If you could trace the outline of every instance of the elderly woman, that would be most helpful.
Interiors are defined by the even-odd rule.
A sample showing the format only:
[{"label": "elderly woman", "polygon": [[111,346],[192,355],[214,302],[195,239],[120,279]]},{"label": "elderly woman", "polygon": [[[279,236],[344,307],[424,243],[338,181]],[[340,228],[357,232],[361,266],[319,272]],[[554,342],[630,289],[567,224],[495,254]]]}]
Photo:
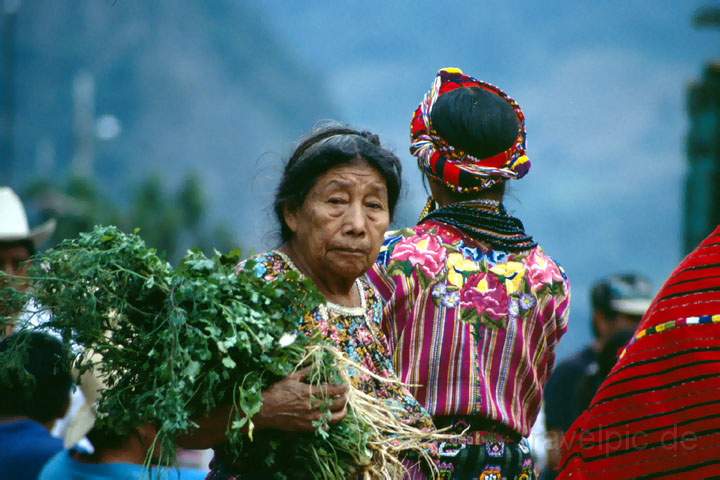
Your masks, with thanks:
[{"label": "elderly woman", "polygon": [[465,75],[458,69],[441,69],[431,89],[413,115],[411,149],[433,192],[417,226],[388,234],[375,267],[368,276],[386,302],[384,325],[400,378],[434,418],[438,427],[447,426],[463,433],[460,444],[440,446],[442,478],[463,479],[531,479],[536,477],[526,439],[539,411],[543,388],[554,361],[554,348],[566,329],[569,301],[569,285],[562,270],[524,230],[521,222],[507,213],[502,202],[506,180],[524,177],[530,164],[525,154],[524,116],[518,104],[498,88]]},{"label": "elderly woman", "polygon": [[[309,314],[302,328],[307,331],[318,331],[330,338],[354,360],[382,377],[395,378],[384,334],[380,328],[382,306],[363,276],[376,259],[400,192],[401,170],[397,157],[381,147],[375,135],[342,127],[331,127],[317,131],[299,145],[286,165],[276,196],[275,211],[281,228],[282,246],[253,257],[255,274],[269,280],[291,270],[298,271],[313,281],[328,301]],[[321,414],[319,408],[312,406],[310,386],[302,382],[301,374],[291,376],[264,391],[262,411],[253,419],[257,429],[309,431]],[[380,383],[370,378],[354,377],[355,386],[368,393],[387,400],[404,411],[404,420],[418,427],[432,427],[431,419],[404,387],[396,383]],[[231,466],[224,464],[220,448],[208,479],[266,478],[256,465]],[[345,414],[345,386],[329,385],[324,389],[331,398],[330,407],[333,422],[341,420]],[[222,422],[215,424],[215,439],[220,440],[225,426]]]}]

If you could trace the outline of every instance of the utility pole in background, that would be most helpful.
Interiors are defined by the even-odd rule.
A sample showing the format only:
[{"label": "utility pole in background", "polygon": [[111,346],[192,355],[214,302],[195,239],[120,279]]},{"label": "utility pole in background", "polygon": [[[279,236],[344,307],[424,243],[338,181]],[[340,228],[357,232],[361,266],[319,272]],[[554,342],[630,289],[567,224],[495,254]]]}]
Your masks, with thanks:
[{"label": "utility pole in background", "polygon": [[15,158],[14,131],[15,109],[15,33],[17,13],[21,5],[21,0],[3,0],[2,7],[2,60],[2,77],[0,87],[0,184],[11,185],[14,180]]},{"label": "utility pole in background", "polygon": [[74,175],[88,178],[93,176],[95,149],[95,81],[93,75],[86,71],[80,71],[73,77],[73,114],[74,152],[72,160],[72,170]]},{"label": "utility pole in background", "polygon": [[[687,95],[687,107],[690,123],[687,138],[687,157],[689,165],[685,185],[684,240],[684,253],[688,253],[720,223],[720,59],[714,59],[705,66],[702,78],[689,84]],[[693,19],[693,23],[696,28],[720,28],[720,7],[705,7],[698,10]]]}]

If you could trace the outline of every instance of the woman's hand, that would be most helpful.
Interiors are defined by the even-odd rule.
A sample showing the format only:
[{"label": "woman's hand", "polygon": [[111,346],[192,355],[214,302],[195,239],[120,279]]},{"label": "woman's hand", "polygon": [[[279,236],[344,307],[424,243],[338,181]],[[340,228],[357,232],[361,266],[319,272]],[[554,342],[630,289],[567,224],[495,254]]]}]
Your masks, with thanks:
[{"label": "woman's hand", "polygon": [[[263,405],[261,411],[252,418],[255,430],[270,429],[289,431],[314,431],[312,423],[322,417],[324,410],[329,410],[331,414],[330,423],[336,423],[343,419],[347,413],[347,385],[324,385],[313,387],[302,381],[309,372],[309,367],[295,373],[275,383],[263,392]],[[204,449],[214,447],[225,442],[225,434],[232,411],[230,404],[218,407],[206,416],[196,420],[199,428],[186,435],[180,436],[177,440],[181,447],[193,449]]]},{"label": "woman's hand", "polygon": [[319,420],[325,411],[329,409],[331,416],[328,423],[336,423],[343,419],[347,413],[347,385],[330,385],[312,386],[303,382],[304,377],[309,373],[309,367],[297,372],[274,384],[263,392],[263,405],[261,411],[252,419],[256,429],[273,429],[287,431],[310,431],[314,430],[313,422]]}]

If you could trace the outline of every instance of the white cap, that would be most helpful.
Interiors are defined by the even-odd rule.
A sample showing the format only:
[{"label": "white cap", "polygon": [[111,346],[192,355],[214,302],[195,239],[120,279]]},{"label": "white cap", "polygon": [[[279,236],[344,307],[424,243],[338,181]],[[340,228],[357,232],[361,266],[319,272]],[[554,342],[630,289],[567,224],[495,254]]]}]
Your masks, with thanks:
[{"label": "white cap", "polygon": [[614,311],[629,315],[639,316],[644,315],[650,306],[652,299],[650,298],[629,298],[627,299],[622,299],[612,300],[610,304]]},{"label": "white cap", "polygon": [[30,230],[27,217],[26,212],[20,199],[14,191],[8,187],[0,187],[0,241],[5,242],[30,240],[36,248],[46,241],[54,232],[57,222],[53,219],[47,221],[35,229]]}]

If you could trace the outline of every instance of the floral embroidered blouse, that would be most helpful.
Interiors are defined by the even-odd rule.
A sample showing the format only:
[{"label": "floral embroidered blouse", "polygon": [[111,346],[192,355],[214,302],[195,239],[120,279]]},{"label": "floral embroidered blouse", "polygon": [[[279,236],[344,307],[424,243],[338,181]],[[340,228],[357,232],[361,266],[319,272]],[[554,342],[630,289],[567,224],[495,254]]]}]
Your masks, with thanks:
[{"label": "floral embroidered blouse", "polygon": [[[319,331],[326,337],[330,339],[353,360],[379,376],[389,378],[397,378],[393,366],[387,341],[381,328],[382,314],[382,304],[378,299],[374,291],[364,278],[358,278],[357,284],[361,302],[361,307],[345,307],[328,302],[308,314],[301,328],[304,332]],[[382,383],[366,375],[354,375],[350,372],[355,386],[364,392],[387,400],[393,409],[400,411],[406,422],[419,428],[432,428],[432,419],[403,385]],[[253,257],[257,276],[271,281],[287,271],[297,269],[290,259],[281,252],[274,250]]]},{"label": "floral embroidered blouse", "polygon": [[[361,307],[345,307],[328,302],[306,315],[302,330],[306,332],[320,331],[325,337],[330,339],[355,362],[364,366],[373,373],[386,378],[397,378],[392,362],[386,338],[381,328],[382,314],[382,304],[364,278],[356,280],[361,300]],[[349,372],[356,388],[380,398],[386,399],[391,408],[400,412],[406,423],[422,428],[432,428],[432,419],[405,387],[396,383],[383,383],[363,374],[354,375]],[[291,269],[298,270],[289,258],[280,251],[271,251],[254,257],[256,274],[270,282]]]},{"label": "floral embroidered blouse", "polygon": [[[364,366],[373,373],[386,378],[396,378],[386,338],[381,328],[382,306],[373,289],[364,278],[358,278],[357,284],[361,300],[361,307],[345,307],[328,302],[306,314],[301,330],[308,332],[319,331],[332,341],[354,361]],[[398,383],[384,383],[364,374],[349,372],[353,385],[364,392],[385,400],[388,407],[399,415],[404,422],[420,429],[429,430],[433,428],[432,418],[411,394],[406,387]],[[272,250],[250,258],[255,262],[254,271],[258,277],[270,281],[291,270],[299,271],[286,254],[276,250]],[[229,465],[224,465],[221,456],[216,456],[211,465],[212,472],[208,479],[215,480],[233,480],[237,478]],[[436,445],[428,444],[431,455],[435,455]],[[407,478],[426,478],[421,473]],[[247,262],[243,261],[237,268],[242,269]]]},{"label": "floral embroidered blouse", "polygon": [[397,372],[423,406],[434,416],[480,416],[503,424],[525,436],[529,433],[539,411],[544,386],[554,363],[555,347],[567,328],[571,287],[562,269],[538,246],[527,252],[511,253],[487,249],[454,227],[432,220],[428,220],[413,228],[388,232],[376,264],[367,276],[385,303],[383,327],[388,339]]}]

